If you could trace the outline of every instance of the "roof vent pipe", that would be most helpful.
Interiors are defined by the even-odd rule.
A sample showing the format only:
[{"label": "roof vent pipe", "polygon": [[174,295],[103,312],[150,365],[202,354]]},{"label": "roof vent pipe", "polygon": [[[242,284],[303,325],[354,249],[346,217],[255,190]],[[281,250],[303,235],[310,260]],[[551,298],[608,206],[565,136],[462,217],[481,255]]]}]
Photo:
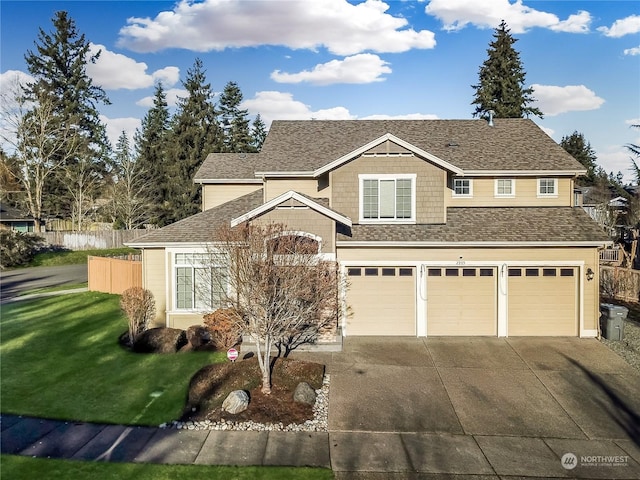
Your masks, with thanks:
[{"label": "roof vent pipe", "polygon": [[489,117],[488,120],[488,125],[491,127],[495,126],[494,125],[493,119],[495,112],[496,111],[490,110],[488,112]]}]

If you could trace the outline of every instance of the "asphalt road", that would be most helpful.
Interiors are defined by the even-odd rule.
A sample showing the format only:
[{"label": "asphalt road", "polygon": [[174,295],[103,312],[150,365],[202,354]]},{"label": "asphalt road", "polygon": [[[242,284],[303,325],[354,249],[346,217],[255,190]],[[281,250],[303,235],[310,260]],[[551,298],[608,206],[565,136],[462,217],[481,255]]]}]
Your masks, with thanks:
[{"label": "asphalt road", "polygon": [[87,264],[83,265],[75,265],[48,267],[38,267],[19,269],[0,272],[0,301],[4,302],[19,295],[19,294],[36,289],[87,282]]}]

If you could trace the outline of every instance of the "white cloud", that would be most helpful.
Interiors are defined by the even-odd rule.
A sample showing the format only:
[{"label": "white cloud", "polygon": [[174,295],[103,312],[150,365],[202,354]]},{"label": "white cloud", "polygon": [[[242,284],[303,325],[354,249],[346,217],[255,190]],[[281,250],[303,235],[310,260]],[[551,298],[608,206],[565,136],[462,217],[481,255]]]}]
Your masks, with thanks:
[{"label": "white cloud", "polygon": [[552,129],[547,127],[544,127],[540,125],[538,125],[549,137],[553,138],[554,134],[555,134],[555,130]]},{"label": "white cloud", "polygon": [[629,182],[633,181],[634,177],[631,171],[631,157],[628,151],[624,147],[617,145],[608,146],[604,151],[599,151],[597,155],[597,163],[607,172],[613,172],[614,176],[618,172],[622,172],[624,176],[624,181]]},{"label": "white cloud", "polygon": [[87,62],[86,72],[94,81],[98,85],[107,90],[127,89],[131,90],[150,87],[157,81],[161,81],[168,86],[174,85],[179,79],[179,67],[169,66],[151,73],[147,73],[148,65],[143,62],[138,62],[131,58],[108,50],[105,46],[91,43],[89,55],[95,55],[98,51],[102,52],[95,63]]},{"label": "white cloud", "polygon": [[162,11],[153,18],[128,18],[126,26],[121,28],[118,45],[139,52],[153,52],[169,48],[180,48],[203,52],[228,48],[267,45],[281,45],[295,49],[316,49],[324,46],[333,54],[347,56],[367,51],[382,52],[403,52],[414,48],[429,49],[435,47],[435,34],[427,30],[416,31],[409,27],[407,19],[386,14],[389,5],[380,0],[368,0],[355,5],[346,0],[282,1],[263,0],[251,1],[209,0],[198,2],[191,0],[182,0],[170,11]]},{"label": "white cloud", "polygon": [[640,15],[632,15],[623,19],[616,20],[611,27],[600,27],[596,29],[601,32],[606,36],[616,38],[631,34],[635,34],[640,32]]},{"label": "white cloud", "polygon": [[[182,98],[186,98],[188,95],[188,91],[184,89],[173,88],[165,90],[166,99],[168,107],[173,107],[177,105],[178,97]],[[154,103],[154,95],[143,98],[136,102],[136,105],[149,108],[153,107]]]},{"label": "white cloud", "polygon": [[392,71],[388,63],[382,60],[378,55],[372,54],[359,54],[353,56],[347,57],[343,60],[335,60],[322,64],[317,65],[311,70],[306,70],[296,73],[287,73],[276,70],[271,74],[271,78],[278,83],[297,83],[306,82],[317,85],[328,85],[340,83],[351,84],[363,84],[384,81],[383,74],[388,74]]},{"label": "white cloud", "polygon": [[623,51],[624,55],[628,55],[633,56],[640,55],[640,46],[636,47],[634,47],[627,49],[626,49]]},{"label": "white cloud", "polygon": [[341,106],[313,111],[310,106],[293,99],[293,95],[290,93],[274,91],[262,91],[256,93],[255,98],[246,100],[242,104],[242,108],[248,109],[251,114],[255,114],[260,113],[262,119],[268,127],[272,121],[281,119],[292,120],[327,119],[343,120],[355,118],[347,109]]},{"label": "white cloud", "polygon": [[34,78],[30,75],[24,72],[17,70],[8,70],[0,74],[0,92],[6,92],[12,89],[17,85],[26,85],[26,84],[34,81]]},{"label": "white cloud", "polygon": [[34,78],[24,72],[16,70],[9,70],[0,74],[0,146],[7,152],[13,152],[16,141],[17,124],[21,116],[25,109],[31,108],[32,104],[28,103],[20,106],[16,99],[22,95],[23,89],[26,84],[34,81]]},{"label": "white cloud", "polygon": [[434,16],[443,22],[445,30],[459,30],[470,24],[474,25],[480,28],[496,28],[502,20],[506,22],[512,33],[522,33],[533,27],[547,28],[556,31],[575,33],[588,33],[591,20],[591,15],[586,11],[579,11],[575,14],[571,15],[565,20],[561,20],[554,14],[533,9],[523,4],[522,0],[517,0],[513,3],[508,0],[439,0],[431,0],[425,9],[426,13]]},{"label": "white cloud", "polygon": [[628,125],[640,125],[640,118],[635,118],[631,119],[625,120],[625,124]]},{"label": "white cloud", "polygon": [[133,138],[136,129],[140,128],[141,124],[141,119],[129,117],[117,118],[109,118],[103,115],[100,115],[100,119],[106,126],[106,133],[109,140],[111,142],[112,148],[116,147],[119,138],[123,130],[125,131],[131,143],[133,146]]},{"label": "white cloud", "polygon": [[582,111],[598,109],[603,104],[605,100],[597,96],[594,92],[583,85],[554,86],[548,85],[533,84],[532,87],[534,91],[533,96],[537,100],[536,105],[546,116],[553,116],[572,111]]}]

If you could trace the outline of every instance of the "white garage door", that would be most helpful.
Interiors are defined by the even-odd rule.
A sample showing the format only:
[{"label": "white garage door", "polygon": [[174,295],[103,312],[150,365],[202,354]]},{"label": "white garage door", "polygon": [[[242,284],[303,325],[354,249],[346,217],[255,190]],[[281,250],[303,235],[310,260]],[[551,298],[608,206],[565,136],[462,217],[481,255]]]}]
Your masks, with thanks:
[{"label": "white garage door", "polygon": [[577,269],[573,267],[510,267],[508,278],[508,336],[578,336],[578,298]]},{"label": "white garage door", "polygon": [[427,336],[467,335],[486,336],[497,336],[497,277],[495,268],[427,268]]},{"label": "white garage door", "polygon": [[416,335],[415,300],[415,268],[403,267],[347,267],[347,273],[349,284],[347,292],[347,302],[349,309],[346,325],[346,335],[383,335],[387,336]]}]

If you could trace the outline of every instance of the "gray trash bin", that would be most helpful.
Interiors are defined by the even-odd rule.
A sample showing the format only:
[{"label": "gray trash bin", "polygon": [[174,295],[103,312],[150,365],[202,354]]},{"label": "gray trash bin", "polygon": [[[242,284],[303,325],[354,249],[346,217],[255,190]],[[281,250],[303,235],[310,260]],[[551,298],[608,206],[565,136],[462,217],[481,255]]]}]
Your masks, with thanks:
[{"label": "gray trash bin", "polygon": [[629,309],[623,306],[606,303],[602,303],[600,306],[600,317],[601,331],[606,339],[621,341],[624,337],[624,321],[627,317]]}]

